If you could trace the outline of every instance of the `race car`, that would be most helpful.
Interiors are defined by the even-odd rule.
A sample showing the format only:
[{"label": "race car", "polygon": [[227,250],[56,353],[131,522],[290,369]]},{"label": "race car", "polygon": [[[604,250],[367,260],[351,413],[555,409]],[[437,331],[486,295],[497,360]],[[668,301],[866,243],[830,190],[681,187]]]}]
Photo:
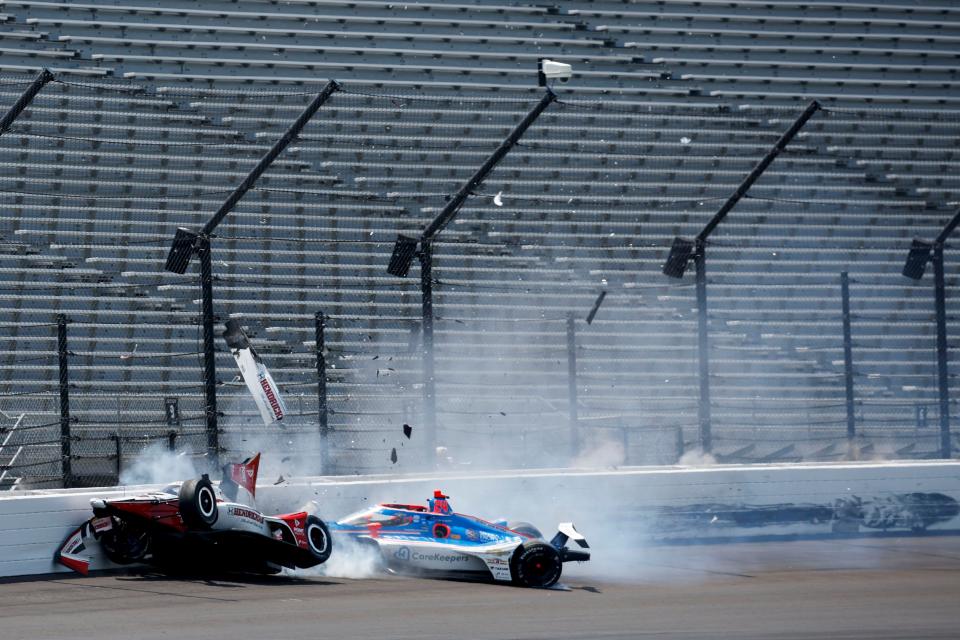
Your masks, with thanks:
[{"label": "race car", "polygon": [[185,567],[210,566],[222,569],[274,574],[284,568],[309,568],[325,562],[332,551],[332,541],[328,527],[320,518],[305,511],[273,516],[263,515],[255,506],[256,481],[260,458],[258,454],[239,463],[224,465],[222,482],[214,484],[207,475],[167,486],[156,492],[129,498],[91,499],[93,517],[73,531],[56,553],[55,559],[62,564],[83,574],[88,573],[90,561],[90,537],[97,541],[104,555],[114,563],[123,565],[144,562],[164,566]]},{"label": "race car", "polygon": [[[377,554],[382,567],[389,572],[409,575],[484,579],[530,587],[550,587],[560,579],[564,562],[590,560],[589,544],[571,523],[561,523],[555,536],[548,543],[537,528],[526,522],[489,522],[476,517],[452,512],[448,497],[438,490],[426,506],[403,504],[381,504],[350,515],[329,526],[334,538],[345,538],[368,547]],[[580,549],[571,549],[566,546],[569,540],[576,542]]]}]

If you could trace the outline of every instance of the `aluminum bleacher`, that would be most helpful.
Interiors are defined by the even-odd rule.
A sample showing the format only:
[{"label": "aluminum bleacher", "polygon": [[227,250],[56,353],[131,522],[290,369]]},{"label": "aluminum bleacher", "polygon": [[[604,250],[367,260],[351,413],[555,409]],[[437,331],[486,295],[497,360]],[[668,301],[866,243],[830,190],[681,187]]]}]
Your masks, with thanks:
[{"label": "aluminum bleacher", "polygon": [[[672,281],[659,272],[675,235],[693,236],[812,97],[825,105],[711,237],[709,283],[715,452],[719,460],[831,459],[846,455],[839,273],[850,272],[859,440],[862,455],[936,456],[938,442],[932,284],[899,275],[911,238],[933,238],[960,199],[954,148],[960,129],[955,61],[960,55],[960,10],[948,4],[695,0],[675,2],[570,2],[560,5],[322,0],[165,0],[62,2],[0,0],[0,109],[11,105],[38,69],[47,65],[57,75],[0,140],[0,409],[20,420],[16,431],[0,420],[0,462],[24,486],[57,485],[61,474],[56,315],[69,316],[73,472],[81,483],[110,481],[146,442],[166,442],[169,432],[198,453],[205,447],[196,276],[167,274],[162,264],[177,226],[201,226],[329,77],[343,85],[218,230],[213,251],[217,316],[239,317],[283,388],[291,411],[285,430],[269,437],[315,470],[317,415],[314,313],[325,314],[334,473],[415,469],[424,458],[415,441],[397,440],[401,424],[423,425],[419,283],[415,272],[402,281],[384,272],[397,232],[417,233],[538,99],[535,60],[546,56],[573,64],[575,75],[520,143],[469,200],[435,246],[438,438],[449,464],[566,464],[570,453],[567,316],[575,315],[579,428],[584,442],[614,442],[625,462],[671,462],[697,439],[696,303],[691,279]],[[225,449],[238,453],[262,442],[264,431],[225,348],[217,357]],[[609,293],[593,324],[582,322],[601,289]],[[165,399],[180,401],[181,424],[167,425]],[[947,250],[948,293],[957,283],[957,258]],[[956,333],[960,302],[948,296],[949,329]],[[476,452],[478,433],[497,455]],[[17,469],[4,459],[17,446]]]}]

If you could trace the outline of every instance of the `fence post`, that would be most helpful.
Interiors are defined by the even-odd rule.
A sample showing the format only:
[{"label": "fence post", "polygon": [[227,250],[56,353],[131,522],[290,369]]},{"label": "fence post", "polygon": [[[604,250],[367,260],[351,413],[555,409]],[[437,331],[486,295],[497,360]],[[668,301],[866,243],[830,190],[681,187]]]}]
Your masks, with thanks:
[{"label": "fence post", "polygon": [[436,412],[435,379],[434,323],[432,287],[433,283],[432,269],[433,265],[432,254],[432,243],[428,241],[422,243],[419,256],[421,268],[422,317],[422,356],[423,378],[424,430],[424,444],[427,466],[432,469],[436,467]]},{"label": "fence post", "polygon": [[948,352],[946,302],[944,271],[944,247],[943,242],[939,242],[934,246],[932,260],[934,267],[935,312],[937,331],[936,341],[939,409],[940,439],[940,458],[951,459],[952,453],[951,430],[950,432]]},{"label": "fence post", "polygon": [[170,452],[175,452],[176,446],[177,432],[171,430],[168,434],[168,447]]},{"label": "fence post", "polygon": [[852,341],[850,303],[849,282],[848,272],[841,272],[841,279],[843,338],[845,387],[846,397],[846,410],[848,457],[853,457],[855,444],[856,427],[855,420],[854,389],[854,383],[852,353]]},{"label": "fence post", "polygon": [[315,328],[316,350],[318,385],[318,413],[320,440],[321,473],[329,476],[329,454],[328,449],[329,445],[328,438],[329,433],[328,416],[328,404],[326,382],[325,343],[325,320],[323,312],[319,311],[315,313]]},{"label": "fence post", "polygon": [[576,348],[576,336],[575,321],[573,313],[568,313],[566,325],[568,361],[568,409],[571,444],[571,459],[576,458],[580,452],[580,439],[578,419],[578,394]]},{"label": "fence post", "polygon": [[116,463],[115,467],[116,467],[117,484],[119,484],[119,480],[121,475],[122,467],[121,461],[122,457],[122,447],[121,438],[119,432],[115,432],[113,435],[115,445]]},{"label": "fence post", "polygon": [[69,397],[68,347],[67,340],[67,317],[63,314],[57,314],[57,325],[59,377],[60,411],[60,430],[62,479],[64,488],[69,488],[73,485],[72,462],[71,420],[70,416]]},{"label": "fence post", "polygon": [[207,455],[211,467],[215,469],[219,467],[219,455],[220,451],[217,400],[216,362],[214,324],[215,319],[213,307],[211,249],[209,237],[200,236],[198,247],[201,269],[200,267],[202,302],[202,313],[205,407],[207,446]]}]

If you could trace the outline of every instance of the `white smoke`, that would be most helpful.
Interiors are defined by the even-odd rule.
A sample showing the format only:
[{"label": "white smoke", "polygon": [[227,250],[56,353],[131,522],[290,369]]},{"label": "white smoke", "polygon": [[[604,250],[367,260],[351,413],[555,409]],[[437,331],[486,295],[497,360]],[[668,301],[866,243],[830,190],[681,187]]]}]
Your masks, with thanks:
[{"label": "white smoke", "polygon": [[201,473],[197,468],[189,451],[172,452],[164,445],[158,442],[145,447],[129,466],[122,470],[119,480],[121,485],[163,484],[198,477]]},{"label": "white smoke", "polygon": [[699,449],[692,449],[685,452],[678,460],[678,465],[695,467],[710,466],[719,464],[714,456]]},{"label": "white smoke", "polygon": [[381,575],[381,559],[378,551],[369,545],[364,545],[351,540],[338,538],[335,543],[330,558],[322,565],[315,568],[317,575],[340,578],[357,579],[364,579],[373,578]]},{"label": "white smoke", "polygon": [[626,453],[623,443],[608,436],[600,438],[593,442],[572,461],[571,466],[575,468],[600,469],[608,469],[623,466],[626,461]]}]

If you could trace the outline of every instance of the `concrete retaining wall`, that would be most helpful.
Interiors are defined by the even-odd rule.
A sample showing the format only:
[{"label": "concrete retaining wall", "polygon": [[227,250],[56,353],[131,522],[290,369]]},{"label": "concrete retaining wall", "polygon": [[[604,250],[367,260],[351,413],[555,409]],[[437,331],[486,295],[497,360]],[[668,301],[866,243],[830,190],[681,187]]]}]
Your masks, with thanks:
[{"label": "concrete retaining wall", "polygon": [[[879,529],[877,518],[904,510],[902,496],[940,494],[955,502],[960,496],[960,462],[929,462],[681,467],[655,467],[609,470],[558,470],[466,474],[305,478],[258,486],[258,506],[265,512],[293,511],[312,499],[323,517],[331,520],[379,501],[422,503],[437,488],[449,494],[455,510],[491,519],[503,518],[529,520],[546,531],[560,520],[574,520],[589,539],[592,530],[608,530],[611,522],[630,521],[632,530],[654,536],[704,537],[748,533],[801,533],[829,529],[818,514],[836,504],[863,504],[860,525]],[[56,549],[71,530],[90,516],[89,498],[140,494],[151,487],[21,492],[0,498],[0,577],[66,571],[51,560]],[[960,520],[954,517],[931,523],[930,528],[959,528]],[[109,564],[95,551],[91,569],[102,568]],[[785,523],[782,513],[798,520]],[[907,525],[894,519],[894,529]]]}]

